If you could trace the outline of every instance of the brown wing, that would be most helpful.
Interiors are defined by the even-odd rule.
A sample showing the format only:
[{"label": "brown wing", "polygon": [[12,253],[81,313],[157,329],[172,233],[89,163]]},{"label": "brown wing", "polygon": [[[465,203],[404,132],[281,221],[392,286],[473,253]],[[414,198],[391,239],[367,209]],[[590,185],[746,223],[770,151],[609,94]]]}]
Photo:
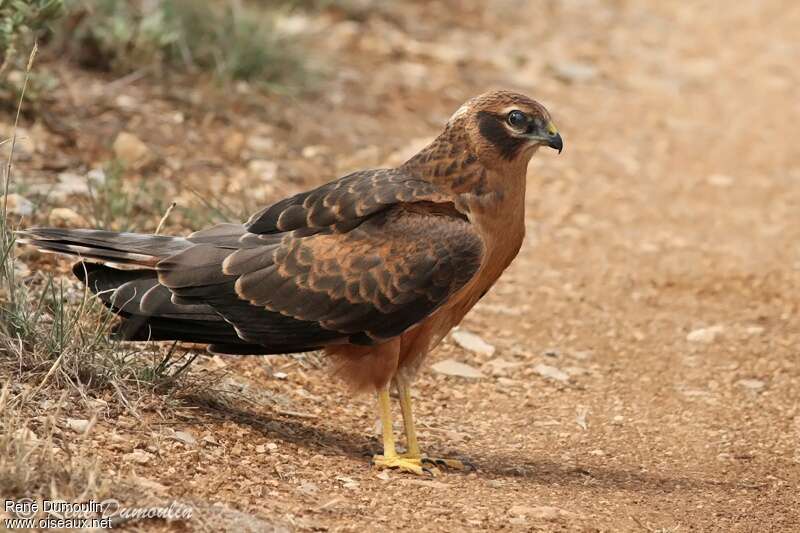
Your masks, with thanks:
[{"label": "brown wing", "polygon": [[447,198],[432,184],[396,169],[378,169],[356,172],[313,190],[299,194],[281,201],[253,215],[244,226],[248,232],[258,234],[271,234],[297,230],[340,226],[336,229],[347,231],[353,224],[396,203],[425,201],[448,202]]},{"label": "brown wing", "polygon": [[[346,233],[328,227],[310,235],[284,234],[262,244],[233,251],[208,244],[196,245],[158,264],[159,280],[170,289],[181,303],[207,303],[223,316],[245,341],[270,346],[289,343],[296,348],[343,342],[368,344],[397,335],[424,319],[466,284],[478,270],[483,254],[482,241],[468,221],[446,207],[424,204],[397,205],[374,214]],[[277,224],[284,227],[278,215]]]}]

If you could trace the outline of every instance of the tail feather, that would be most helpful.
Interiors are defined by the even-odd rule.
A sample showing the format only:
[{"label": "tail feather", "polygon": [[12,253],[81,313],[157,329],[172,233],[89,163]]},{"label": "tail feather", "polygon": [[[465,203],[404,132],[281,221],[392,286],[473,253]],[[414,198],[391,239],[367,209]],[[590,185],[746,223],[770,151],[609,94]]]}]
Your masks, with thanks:
[{"label": "tail feather", "polygon": [[[159,280],[156,265],[163,260],[168,265],[181,252],[180,259],[192,258],[191,267],[178,268],[172,282],[190,283],[200,274],[219,271],[223,261],[244,233],[242,225],[222,225],[186,238],[112,232],[86,229],[32,228],[17,233],[19,242],[33,245],[44,251],[78,256],[80,260],[73,267],[73,273],[113,312],[122,318],[112,332],[116,338],[129,341],[159,341],[174,340],[208,345],[213,353],[240,354],[276,354],[317,350],[322,343],[309,343],[305,332],[306,324],[278,314],[252,308],[248,303],[235,298],[232,287],[225,302],[228,313],[236,316],[256,311],[264,314],[263,328],[273,336],[272,326],[284,332],[282,341],[276,345],[264,346],[241,338],[235,327],[212,306],[193,296],[195,291],[204,296],[209,291],[207,286],[184,288],[179,296]],[[219,285],[233,284],[220,272]],[[222,241],[220,248],[215,247],[218,239]]]},{"label": "tail feather", "polygon": [[19,242],[35,246],[44,251],[60,253],[79,256],[84,259],[136,267],[153,268],[160,259],[179,252],[193,244],[183,237],[175,237],[84,229],[38,228],[31,228],[17,233],[17,238]]},{"label": "tail feather", "polygon": [[210,307],[202,304],[177,304],[172,302],[170,290],[158,283],[156,271],[150,270],[120,270],[104,265],[79,261],[73,268],[73,273],[90,288],[111,311],[123,318],[114,330],[114,335],[121,340],[139,341],[148,340],[174,340],[207,343],[242,344],[234,328]]}]

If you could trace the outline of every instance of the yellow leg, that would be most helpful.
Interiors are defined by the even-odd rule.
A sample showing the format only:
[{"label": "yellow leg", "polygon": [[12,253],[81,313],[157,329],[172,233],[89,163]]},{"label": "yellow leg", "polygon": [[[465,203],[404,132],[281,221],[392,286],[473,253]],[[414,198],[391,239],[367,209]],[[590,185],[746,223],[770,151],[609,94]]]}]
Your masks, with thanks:
[{"label": "yellow leg", "polygon": [[411,457],[421,457],[421,454],[416,434],[415,426],[412,412],[410,387],[404,379],[400,378],[396,378],[395,382],[400,402],[406,438],[407,452],[405,455]]},{"label": "yellow leg", "polygon": [[441,466],[452,469],[463,470],[475,469],[473,464],[456,459],[440,458],[434,458],[423,455],[420,450],[417,438],[416,433],[411,404],[411,395],[410,386],[404,378],[396,377],[395,382],[399,396],[405,431],[407,447],[407,452],[401,457],[420,460],[422,464]]},{"label": "yellow leg", "polygon": [[397,455],[394,440],[389,392],[388,387],[385,387],[378,392],[378,402],[379,410],[382,426],[384,454],[373,456],[373,464],[379,468],[390,468],[413,473],[419,475],[428,474],[432,474],[431,470],[423,466],[420,457],[409,457]]}]

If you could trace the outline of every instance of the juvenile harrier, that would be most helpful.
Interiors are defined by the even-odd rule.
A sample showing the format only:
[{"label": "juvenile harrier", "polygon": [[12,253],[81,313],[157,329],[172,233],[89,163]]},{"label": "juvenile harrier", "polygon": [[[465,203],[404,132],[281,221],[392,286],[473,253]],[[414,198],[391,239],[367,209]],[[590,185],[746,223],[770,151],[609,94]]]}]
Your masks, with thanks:
[{"label": "juvenile harrier", "polygon": [[[21,240],[45,250],[81,256],[73,271],[114,312],[122,317],[115,333],[124,340],[175,340],[209,344],[210,352],[230,354],[281,354],[322,349],[337,360],[339,372],[358,389],[376,388],[383,431],[384,454],[373,457],[376,465],[423,474],[428,463],[464,467],[459,461],[428,458],[420,453],[412,418],[409,385],[426,354],[465,316],[517,255],[523,240],[526,170],[530,158],[541,145],[562,151],[562,140],[544,106],[523,95],[499,90],[470,99],[451,118],[442,133],[428,146],[398,168],[360,171],[278,202],[253,215],[245,224],[223,224],[182,237],[159,236],[80,229],[34,228],[21,232]],[[398,390],[407,440],[407,454],[396,453],[391,420],[389,386],[393,381]]]}]

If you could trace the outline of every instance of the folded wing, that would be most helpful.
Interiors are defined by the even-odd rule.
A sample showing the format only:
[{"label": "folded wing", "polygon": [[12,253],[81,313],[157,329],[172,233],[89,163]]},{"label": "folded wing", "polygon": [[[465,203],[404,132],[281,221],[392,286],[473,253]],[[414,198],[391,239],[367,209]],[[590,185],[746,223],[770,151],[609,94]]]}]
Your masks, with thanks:
[{"label": "folded wing", "polygon": [[282,238],[232,251],[212,244],[198,244],[162,261],[157,266],[159,281],[174,294],[173,300],[184,305],[207,304],[232,324],[240,337],[247,342],[273,347],[290,341],[293,346],[317,346],[339,342],[370,344],[398,335],[427,317],[470,281],[480,266],[483,250],[482,241],[467,220],[446,209],[397,204],[362,220],[358,226],[344,233],[328,227],[310,235],[283,234]]}]

